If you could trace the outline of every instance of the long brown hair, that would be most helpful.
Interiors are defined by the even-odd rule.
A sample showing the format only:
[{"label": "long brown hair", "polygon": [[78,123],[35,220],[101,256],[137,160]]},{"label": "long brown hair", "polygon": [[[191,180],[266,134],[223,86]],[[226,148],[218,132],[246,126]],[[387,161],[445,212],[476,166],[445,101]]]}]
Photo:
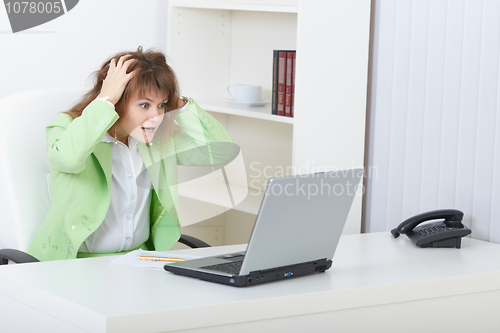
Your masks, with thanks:
[{"label": "long brown hair", "polygon": [[159,51],[147,50],[144,52],[140,45],[136,51],[122,52],[117,54],[105,61],[99,70],[93,73],[94,87],[82,97],[81,101],[74,106],[66,113],[70,114],[73,118],[79,117],[85,107],[97,98],[102,88],[103,80],[106,78],[110,63],[112,59],[116,60],[125,55],[131,55],[130,59],[137,59],[129,68],[128,72],[135,71],[137,72],[127,85],[120,100],[116,103],[115,108],[118,114],[121,116],[131,97],[136,94],[141,97],[145,96],[150,92],[154,92],[168,99],[167,106],[167,111],[175,109],[178,103],[178,98],[179,92],[177,80],[174,72],[166,62],[165,55]]}]

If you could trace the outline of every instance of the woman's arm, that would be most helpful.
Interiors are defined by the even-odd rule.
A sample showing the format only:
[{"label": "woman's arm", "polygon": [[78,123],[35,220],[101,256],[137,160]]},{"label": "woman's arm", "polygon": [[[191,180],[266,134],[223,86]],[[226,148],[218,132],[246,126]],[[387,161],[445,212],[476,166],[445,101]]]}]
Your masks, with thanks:
[{"label": "woman's arm", "polygon": [[174,131],[174,135],[177,163],[181,165],[221,165],[226,164],[236,157],[240,149],[231,139],[227,131],[216,119],[203,109],[191,98],[190,103],[186,111],[176,113],[175,120],[180,127]]},{"label": "woman's arm", "polygon": [[94,149],[96,144],[101,141],[107,131],[119,117],[115,110],[108,103],[101,101],[92,101],[84,110],[81,116],[73,120],[71,116],[65,113],[58,114],[46,128],[47,150],[47,156],[51,167],[59,171],[69,173],[80,173],[85,167],[87,159]]},{"label": "woman's arm", "polygon": [[86,161],[98,143],[102,140],[106,133],[116,121],[119,117],[112,106],[119,101],[127,84],[136,72],[126,73],[129,67],[135,60],[129,59],[130,55],[125,55],[116,60],[112,59],[101,89],[100,93],[96,98],[101,98],[105,97],[112,105],[100,100],[94,100],[85,108],[80,116],[74,119],[69,113],[63,113],[56,116],[46,128],[47,150],[48,159],[51,167],[62,172],[73,173],[80,173],[85,167]]}]

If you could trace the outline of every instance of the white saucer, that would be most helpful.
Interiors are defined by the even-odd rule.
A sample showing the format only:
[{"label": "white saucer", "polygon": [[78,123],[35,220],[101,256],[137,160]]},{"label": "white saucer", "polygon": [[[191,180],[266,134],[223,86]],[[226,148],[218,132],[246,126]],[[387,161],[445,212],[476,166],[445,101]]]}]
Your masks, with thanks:
[{"label": "white saucer", "polygon": [[265,105],[270,103],[270,101],[239,101],[231,99],[228,99],[225,101],[231,104],[241,105],[250,106],[265,106]]}]

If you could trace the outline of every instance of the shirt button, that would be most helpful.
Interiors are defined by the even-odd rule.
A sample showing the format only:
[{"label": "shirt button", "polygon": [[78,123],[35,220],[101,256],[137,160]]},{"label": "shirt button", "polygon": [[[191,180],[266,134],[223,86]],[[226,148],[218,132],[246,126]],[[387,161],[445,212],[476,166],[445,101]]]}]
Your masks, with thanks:
[{"label": "shirt button", "polygon": [[102,120],[102,122],[101,120],[99,124],[102,126],[106,125],[105,124],[105,121]]},{"label": "shirt button", "polygon": [[71,228],[72,230],[76,230],[77,229],[76,226],[72,226]]},{"label": "shirt button", "polygon": [[128,174],[128,178],[132,178],[132,174]]},{"label": "shirt button", "polygon": [[132,239],[133,238],[129,236],[127,237],[126,238],[127,241],[131,241]]},{"label": "shirt button", "polygon": [[132,200],[135,200],[137,198],[135,197],[137,196],[133,195],[131,196]]},{"label": "shirt button", "polygon": [[110,119],[109,115],[106,115],[104,118],[104,120],[108,121]]},{"label": "shirt button", "polygon": [[85,215],[83,215],[82,218],[83,220],[87,220],[89,218]]},{"label": "shirt button", "polygon": [[133,219],[132,218],[132,216],[130,214],[125,217],[129,220]]},{"label": "shirt button", "polygon": [[208,127],[210,129],[212,129],[212,124],[209,124]]},{"label": "shirt button", "polygon": [[71,244],[71,240],[69,238],[67,241],[68,244]]},{"label": "shirt button", "polygon": [[58,248],[58,247],[54,245],[53,248],[55,250],[59,249]]},{"label": "shirt button", "polygon": [[205,117],[204,122],[208,124],[208,119],[206,118]]},{"label": "shirt button", "polygon": [[199,115],[200,118],[203,117],[203,113],[200,112]]},{"label": "shirt button", "polygon": [[96,129],[96,132],[101,132],[101,128],[100,127],[96,127],[95,131]]}]

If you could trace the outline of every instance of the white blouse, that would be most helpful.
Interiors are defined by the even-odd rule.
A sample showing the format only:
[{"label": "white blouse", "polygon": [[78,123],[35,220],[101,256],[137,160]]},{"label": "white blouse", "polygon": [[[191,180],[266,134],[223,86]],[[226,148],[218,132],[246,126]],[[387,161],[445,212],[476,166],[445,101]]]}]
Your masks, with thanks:
[{"label": "white blouse", "polygon": [[[96,231],[87,238],[80,248],[80,252],[103,253],[129,251],[138,247],[148,240],[150,231],[150,224],[151,180],[137,147],[137,140],[129,136],[128,147],[120,141],[114,145],[115,139],[107,132],[101,142],[110,143],[112,158],[112,178],[110,195],[111,199],[110,206],[103,222]],[[188,103],[176,112],[185,112],[190,103],[188,99]]]}]

